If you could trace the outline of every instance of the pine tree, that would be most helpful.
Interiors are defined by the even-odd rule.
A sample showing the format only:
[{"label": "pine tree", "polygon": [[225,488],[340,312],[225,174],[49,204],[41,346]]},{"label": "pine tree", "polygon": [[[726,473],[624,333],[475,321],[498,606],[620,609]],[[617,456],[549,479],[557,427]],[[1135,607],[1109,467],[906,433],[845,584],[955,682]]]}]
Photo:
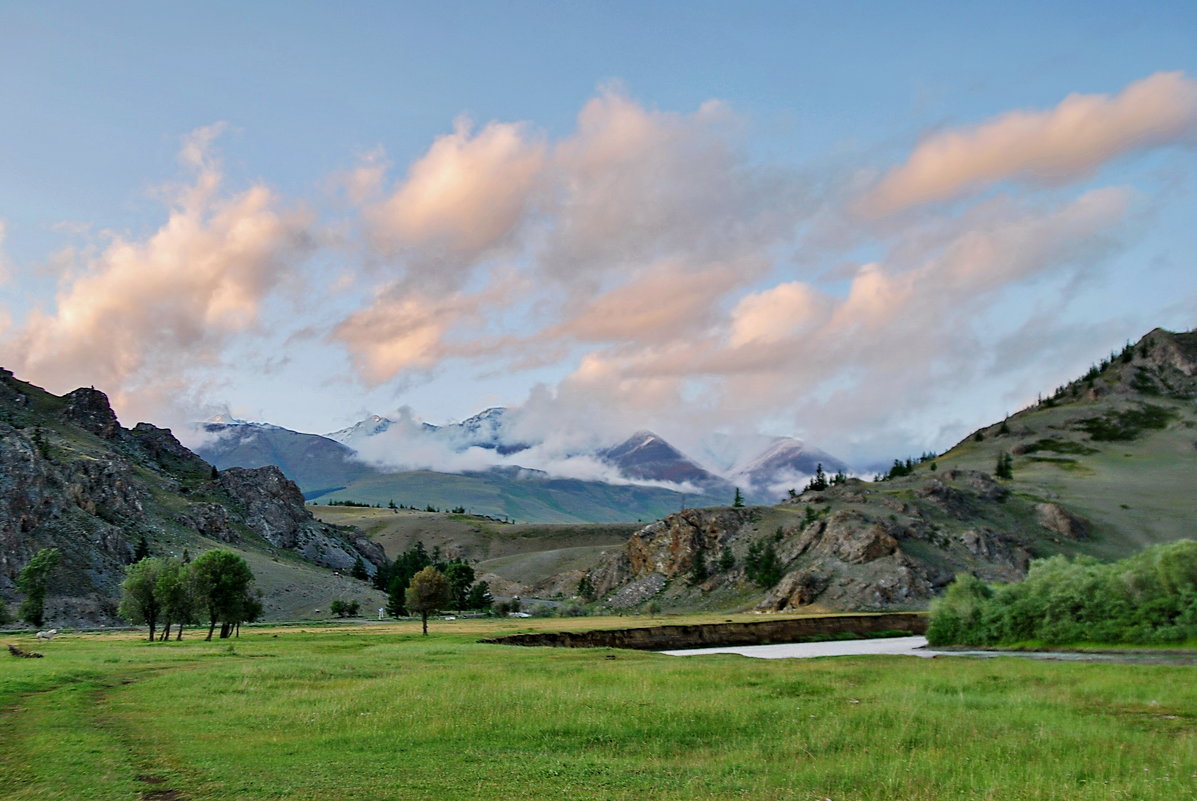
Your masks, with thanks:
[{"label": "pine tree", "polygon": [[735,508],[743,508],[745,504],[741,492],[738,487],[735,488],[735,492],[732,506]]}]

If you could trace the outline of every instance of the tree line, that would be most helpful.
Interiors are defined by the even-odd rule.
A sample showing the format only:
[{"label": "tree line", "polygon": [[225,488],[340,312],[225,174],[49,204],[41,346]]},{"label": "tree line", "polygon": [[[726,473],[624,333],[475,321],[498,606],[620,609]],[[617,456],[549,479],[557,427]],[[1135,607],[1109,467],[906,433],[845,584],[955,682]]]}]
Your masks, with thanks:
[{"label": "tree line", "polygon": [[1052,644],[1086,642],[1143,644],[1180,642],[1197,638],[1197,541],[1182,540],[1152,547],[1123,560],[1105,564],[1084,555],[1072,560],[1060,555],[1033,562],[1025,580],[1014,584],[991,584],[966,574],[961,574],[932,607],[927,639],[933,644],[996,645],[1035,641]]}]

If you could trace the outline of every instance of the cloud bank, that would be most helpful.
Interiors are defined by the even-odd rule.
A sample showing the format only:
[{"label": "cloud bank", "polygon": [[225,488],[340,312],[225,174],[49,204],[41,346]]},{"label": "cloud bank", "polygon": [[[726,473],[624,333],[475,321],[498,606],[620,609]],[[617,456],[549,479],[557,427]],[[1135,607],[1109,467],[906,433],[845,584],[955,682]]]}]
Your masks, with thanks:
[{"label": "cloud bank", "polygon": [[[1081,329],[1046,309],[1066,309],[1078,287],[1097,287],[1107,280],[1101,266],[1149,223],[1139,186],[1074,186],[1128,156],[1191,142],[1197,128],[1197,83],[1180,73],[1154,73],[1112,95],[1065,96],[1053,109],[1003,112],[973,126],[932,132],[893,165],[857,164],[834,171],[765,164],[750,155],[751,123],[718,100],[688,112],[661,111],[634,100],[615,85],[598,91],[578,112],[574,130],[554,138],[526,120],[475,124],[462,117],[407,165],[397,169],[377,150],[338,176],[344,198],[285,198],[261,182],[235,188],[216,157],[221,125],[195,131],[181,144],[188,182],[165,191],[165,220],[145,234],[106,232],[68,266],[52,296],[0,327],[0,356],[18,374],[59,390],[90,383],[111,391],[122,412],[162,420],[163,408],[193,401],[227,401],[248,371],[232,354],[267,349],[271,363],[316,361],[337,366],[323,383],[279,389],[278,402],[301,404],[309,391],[344,396],[428,382],[462,393],[502,380],[530,439],[552,448],[524,455],[563,474],[591,477],[603,466],[567,462],[574,443],[646,428],[698,453],[714,431],[747,442],[762,432],[801,436],[838,454],[865,461],[923,449],[945,399],[983,380],[1002,381],[1059,353],[1031,331],[1067,338]],[[427,444],[415,428],[396,446],[413,465],[466,470],[493,461],[493,452],[450,455]],[[819,227],[836,219],[847,233],[829,238]],[[512,399],[511,376],[530,376]],[[30,270],[7,263],[11,281]]]}]

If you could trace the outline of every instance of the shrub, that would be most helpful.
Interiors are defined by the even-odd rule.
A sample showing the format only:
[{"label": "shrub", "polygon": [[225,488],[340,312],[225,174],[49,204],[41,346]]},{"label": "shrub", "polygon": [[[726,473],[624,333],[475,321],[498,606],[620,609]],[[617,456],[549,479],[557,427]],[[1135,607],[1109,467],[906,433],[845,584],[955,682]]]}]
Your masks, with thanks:
[{"label": "shrub", "polygon": [[1035,640],[1047,643],[1101,642],[1145,644],[1175,642],[1197,637],[1197,541],[1183,540],[1153,547],[1119,562],[1101,563],[1084,556],[1071,561],[1061,555],[1033,562],[1025,580],[1009,585],[989,585],[972,576],[961,575],[932,607],[928,638],[932,644],[995,645]]}]

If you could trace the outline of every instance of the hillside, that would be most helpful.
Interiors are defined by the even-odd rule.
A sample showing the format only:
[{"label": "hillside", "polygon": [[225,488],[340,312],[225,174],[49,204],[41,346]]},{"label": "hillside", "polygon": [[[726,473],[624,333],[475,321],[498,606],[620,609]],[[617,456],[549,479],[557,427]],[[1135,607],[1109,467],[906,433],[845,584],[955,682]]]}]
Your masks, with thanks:
[{"label": "hillside", "polygon": [[339,585],[329,569],[348,570],[360,556],[371,569],[383,559],[382,549],[359,534],[318,522],[304,509],[298,488],[275,467],[218,471],[178,443],[170,431],[140,422],[132,430],[121,427],[103,392],[83,387],[59,398],[0,370],[0,596],[15,601],[15,579],[36,551],[49,547],[59,547],[63,559],[50,578],[47,619],[56,624],[113,623],[120,580],[138,542],[144,537],[152,554],[193,555],[218,546],[243,553],[259,575],[267,615],[290,614],[296,606],[316,608],[353,587]]},{"label": "hillside", "polygon": [[389,558],[394,558],[419,540],[430,550],[438,548],[447,556],[464,558],[475,566],[481,580],[487,580],[496,594],[547,597],[558,595],[572,596],[581,577],[604,553],[619,550],[639,527],[636,523],[586,524],[511,524],[476,515],[435,513],[404,509],[397,510],[355,507],[311,505],[310,509],[317,518],[326,523],[360,529],[383,548]]},{"label": "hillside", "polygon": [[[1123,556],[1151,544],[1192,536],[1197,470],[1197,333],[1175,334],[1158,329],[1029,408],[974,433],[937,458],[912,465],[911,473],[875,483],[857,480],[805,492],[775,507],[686,510],[645,527],[588,574],[597,594],[609,605],[621,609],[655,601],[667,608],[854,609],[921,608],[961,570],[989,580],[1014,580],[1024,575],[1030,559],[1055,553],[1088,554],[1105,560]],[[997,478],[999,458],[1009,459],[1009,478]]]}]

